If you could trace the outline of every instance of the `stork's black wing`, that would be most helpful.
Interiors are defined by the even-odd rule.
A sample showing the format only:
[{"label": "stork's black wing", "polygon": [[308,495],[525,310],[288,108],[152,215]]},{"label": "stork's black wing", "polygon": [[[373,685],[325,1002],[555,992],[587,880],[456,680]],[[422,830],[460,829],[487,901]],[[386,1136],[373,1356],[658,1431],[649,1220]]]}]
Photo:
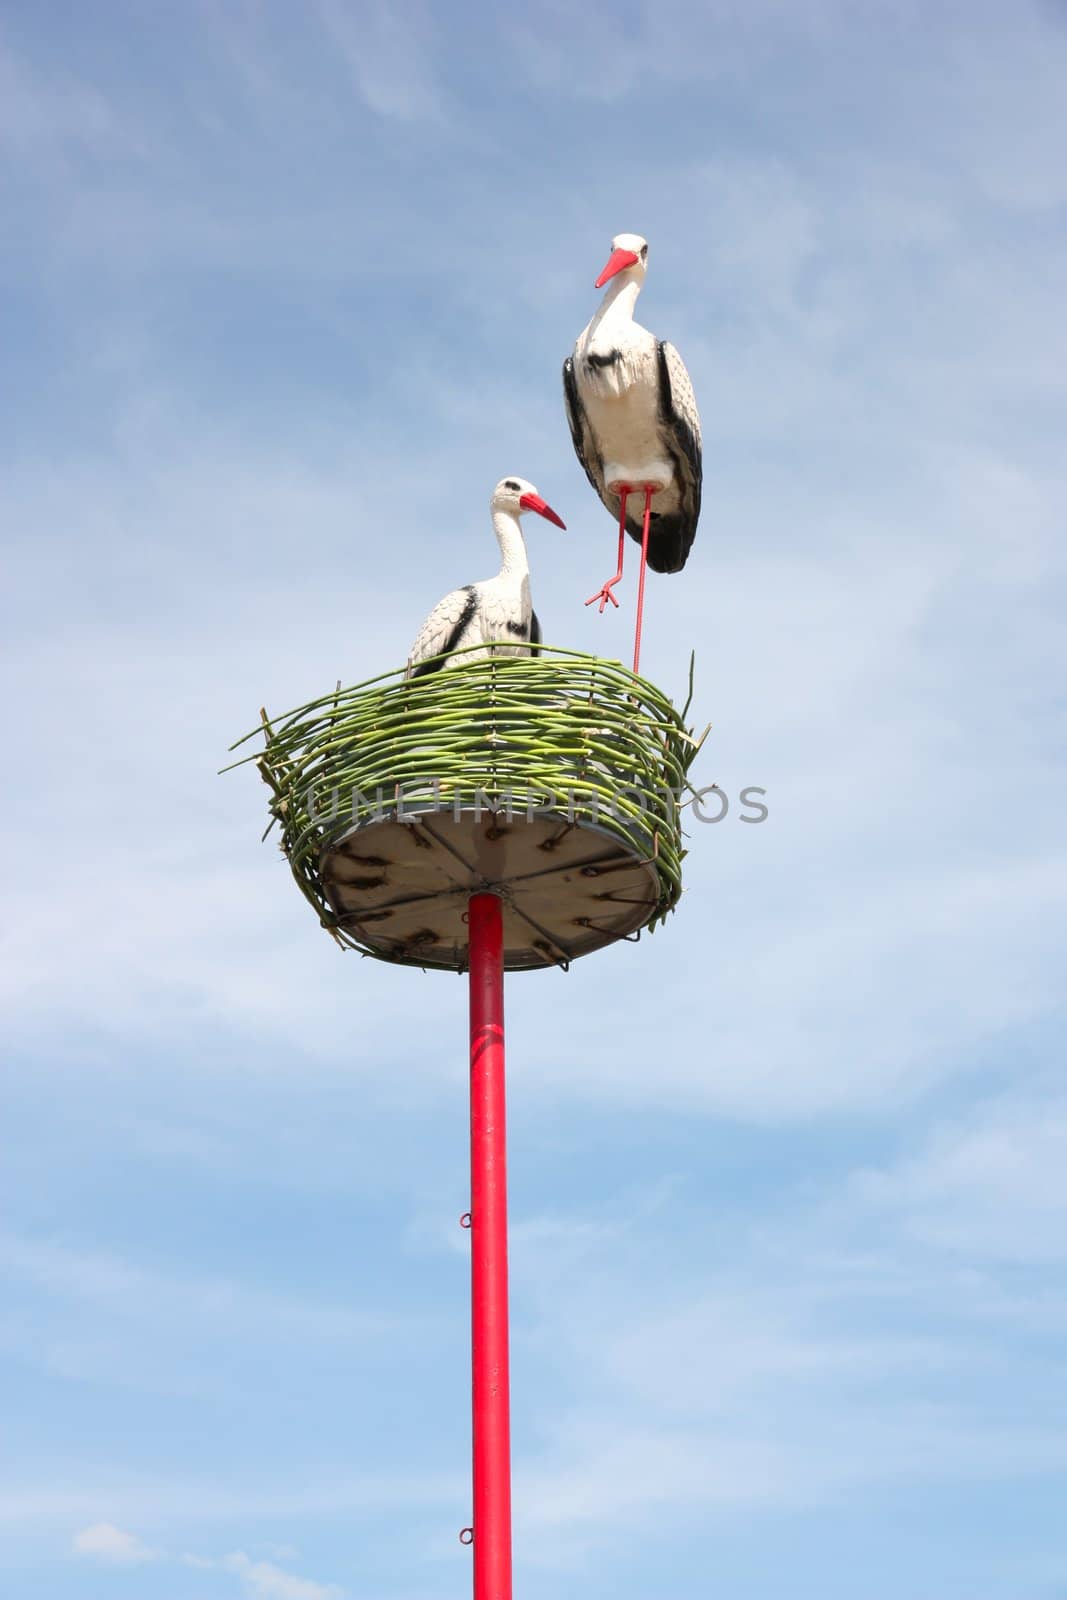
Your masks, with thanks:
[{"label": "stork's black wing", "polygon": [[679,354],[668,341],[657,341],[657,362],[659,393],[659,417],[663,440],[672,460],[680,504],[676,512],[651,519],[648,564],[658,572],[677,572],[684,567],[695,536],[701,505],[702,481],[702,446],[700,424],[691,380]]},{"label": "stork's black wing", "polygon": [[[599,454],[577,388],[573,356],[569,356],[563,364],[563,382],[566,411],[575,453],[591,485],[607,508],[611,509],[610,501],[606,496]],[[618,515],[618,501],[613,514]]]},{"label": "stork's black wing", "polygon": [[409,679],[439,671],[447,664],[442,657],[460,647],[465,641],[465,636],[477,610],[477,591],[473,585],[468,585],[452,592],[439,601],[425,620],[410,650],[405,675]]}]

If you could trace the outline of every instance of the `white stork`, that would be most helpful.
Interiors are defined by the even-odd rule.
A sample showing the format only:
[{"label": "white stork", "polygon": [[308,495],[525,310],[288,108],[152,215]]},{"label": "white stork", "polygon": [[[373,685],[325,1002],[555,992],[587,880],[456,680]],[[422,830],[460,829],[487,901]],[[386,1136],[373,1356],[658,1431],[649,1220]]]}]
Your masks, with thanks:
[{"label": "white stork", "polygon": [[[541,643],[541,627],[531,605],[526,548],[519,521],[525,511],[535,511],[562,529],[566,526],[531,483],[516,477],[506,477],[497,484],[490,501],[493,525],[501,552],[501,569],[495,577],[456,589],[439,601],[423,624],[411,648],[406,669],[409,678],[497,655],[531,654],[530,646]],[[484,643],[487,650],[467,653],[454,660],[447,653]]]},{"label": "white stork", "polygon": [[[634,233],[615,236],[610,257],[594,286],[608,286],[600,307],[580,336],[563,369],[565,402],[575,452],[600,500],[619,522],[618,570],[586,604],[619,605],[612,589],[622,578],[626,531],[642,545],[633,671],[638,671],[646,563],[659,573],[681,571],[694,539],[701,504],[702,454],[700,423],[691,381],[682,359],[670,343],[658,339],[634,321],[634,308],[646,275],[648,242]],[[643,517],[627,516],[628,497],[644,491]]]}]

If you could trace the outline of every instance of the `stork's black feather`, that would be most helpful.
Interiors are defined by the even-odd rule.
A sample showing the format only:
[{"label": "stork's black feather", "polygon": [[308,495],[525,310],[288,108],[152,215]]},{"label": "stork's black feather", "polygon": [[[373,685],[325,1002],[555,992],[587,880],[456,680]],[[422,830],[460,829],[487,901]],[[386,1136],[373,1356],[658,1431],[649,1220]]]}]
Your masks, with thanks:
[{"label": "stork's black feather", "polygon": [[477,608],[477,594],[473,585],[466,585],[463,590],[465,597],[463,608],[437,658],[415,664],[410,670],[410,677],[414,678],[441,670],[445,666],[444,656],[456,649]]},{"label": "stork's black feather", "polygon": [[[655,571],[667,573],[679,571],[684,567],[694,540],[701,507],[702,483],[702,454],[700,442],[678,406],[672,391],[668,354],[670,347],[667,341],[658,340],[656,345],[659,394],[659,416],[664,443],[672,460],[681,503],[676,514],[651,518],[648,563]],[[634,533],[628,516],[628,530]],[[639,528],[634,537],[641,538]]]},{"label": "stork's black feather", "polygon": [[[604,496],[602,468],[577,389],[573,357],[567,357],[563,365],[563,381],[566,409],[574,450],[590,484],[602,500]],[[600,472],[599,478],[593,466],[593,461]]]}]

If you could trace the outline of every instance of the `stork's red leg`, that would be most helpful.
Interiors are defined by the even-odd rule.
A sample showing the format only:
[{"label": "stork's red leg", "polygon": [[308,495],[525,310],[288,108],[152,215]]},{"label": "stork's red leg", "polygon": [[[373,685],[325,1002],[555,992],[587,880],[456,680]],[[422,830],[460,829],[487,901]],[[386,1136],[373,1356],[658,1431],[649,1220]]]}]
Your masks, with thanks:
[{"label": "stork's red leg", "polygon": [[617,573],[604,584],[600,590],[585,602],[586,607],[599,600],[599,611],[602,615],[609,600],[617,609],[619,603],[612,591],[614,586],[621,580],[623,573],[624,550],[626,529],[626,509],[630,488],[624,485],[620,489],[620,519]]},{"label": "stork's red leg", "polygon": [[651,503],[654,489],[652,485],[646,483],[641,553],[641,561],[638,591],[633,672],[638,674],[643,616],[644,593],[647,563],[647,553],[649,538]]}]

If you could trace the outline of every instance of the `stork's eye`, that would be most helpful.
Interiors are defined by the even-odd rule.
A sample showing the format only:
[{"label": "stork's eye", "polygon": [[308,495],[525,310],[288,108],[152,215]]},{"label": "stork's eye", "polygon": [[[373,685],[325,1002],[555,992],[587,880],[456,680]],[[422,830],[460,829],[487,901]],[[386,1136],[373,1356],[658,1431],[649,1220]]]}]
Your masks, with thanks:
[{"label": "stork's eye", "polygon": [[640,255],[642,260],[646,260],[648,252],[648,247],[647,243],[641,247]]},{"label": "stork's eye", "polygon": [[516,491],[520,489],[519,483],[513,480],[505,480],[504,487],[509,490]]}]

